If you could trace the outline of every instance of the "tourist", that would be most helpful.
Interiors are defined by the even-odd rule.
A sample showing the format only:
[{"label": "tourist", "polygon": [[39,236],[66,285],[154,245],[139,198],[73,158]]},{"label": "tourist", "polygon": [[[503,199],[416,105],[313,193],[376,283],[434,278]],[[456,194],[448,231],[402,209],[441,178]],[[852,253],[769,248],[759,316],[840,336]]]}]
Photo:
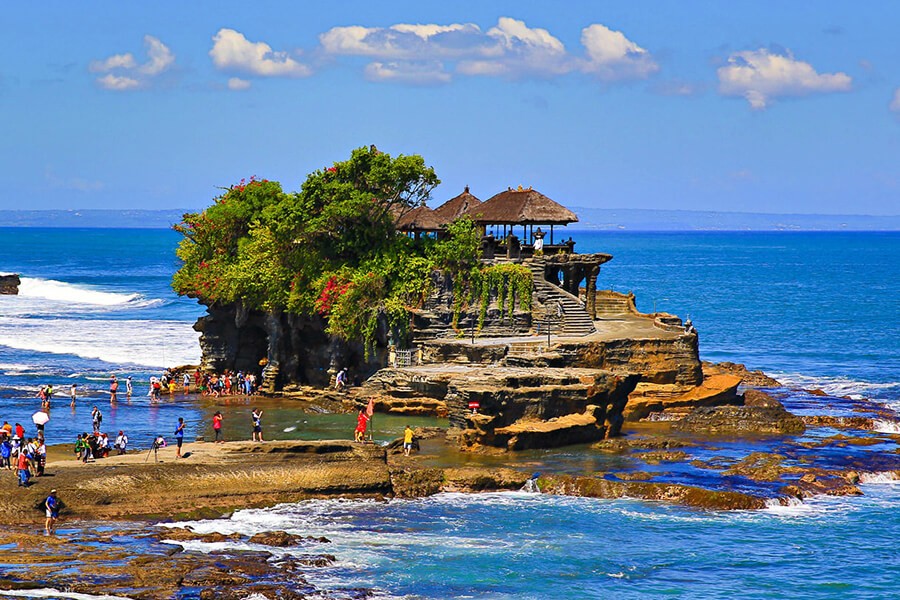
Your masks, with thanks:
[{"label": "tourist", "polygon": [[36,395],[41,401],[41,409],[46,411],[47,401],[46,386],[41,385],[39,391]]},{"label": "tourist", "polygon": [[60,503],[59,499],[57,497],[57,489],[52,489],[49,495],[44,502],[44,505],[46,509],[46,514],[45,531],[47,535],[51,535],[59,517]]},{"label": "tourist", "polygon": [[0,437],[12,437],[12,432],[13,430],[12,425],[9,424],[8,421],[4,421],[2,426],[0,426]]},{"label": "tourist", "polygon": [[186,396],[190,391],[190,384],[191,378],[189,373],[185,372],[183,375],[183,392]]},{"label": "tourist", "polygon": [[265,440],[263,440],[263,436],[261,424],[261,417],[264,412],[254,407],[254,409],[252,412],[253,434],[252,441],[257,441],[261,442]]},{"label": "tourist", "polygon": [[215,435],[215,443],[221,443],[224,441],[221,436],[221,432],[223,417],[220,411],[217,411],[213,416],[213,427]]},{"label": "tourist", "polygon": [[183,417],[178,417],[178,424],[175,430],[174,434],[176,441],[177,449],[176,454],[176,458],[182,458],[182,454],[181,454],[183,442],[185,425]]},{"label": "tourist", "polygon": [[409,425],[407,425],[404,432],[404,442],[403,447],[405,456],[409,456],[412,448],[414,435],[413,431]]},{"label": "tourist", "polygon": [[96,451],[94,454],[95,458],[104,458],[108,457],[110,451],[108,437],[106,433],[101,433],[97,438]]},{"label": "tourist", "polygon": [[125,455],[128,442],[128,438],[124,431],[120,430],[116,438],[114,446],[116,449],[118,455]]},{"label": "tourist", "polygon": [[87,442],[87,433],[82,434],[78,434],[75,445],[74,450],[76,457],[76,459],[86,463],[90,452],[90,448]]},{"label": "tourist", "polygon": [[133,383],[132,376],[128,376],[126,379],[126,395],[127,399],[130,399],[132,395],[133,391]]},{"label": "tourist", "polygon": [[366,430],[368,425],[369,417],[366,413],[366,409],[361,407],[357,419],[357,425],[355,429],[355,442],[363,442]]},{"label": "tourist", "polygon": [[45,393],[46,393],[46,397],[47,407],[49,408],[54,392],[53,386],[52,383],[48,384]]},{"label": "tourist", "polygon": [[17,463],[18,477],[18,487],[27,487],[31,476],[29,468],[29,461],[26,453],[21,447],[19,450]]},{"label": "tourist", "polygon": [[100,428],[102,423],[102,414],[98,407],[95,405],[92,410],[91,414],[94,434],[98,434],[100,432]]},{"label": "tourist", "polygon": [[25,432],[24,428],[19,422],[15,423],[15,436],[20,440],[24,440],[25,436]]},{"label": "tourist", "polygon": [[117,399],[118,381],[115,375],[113,374],[110,379],[109,391],[110,395],[110,403],[112,404],[116,403]]},{"label": "tourist", "polygon": [[73,409],[75,407],[76,403],[77,388],[77,384],[73,383],[70,387],[70,397],[71,401],[70,405]]},{"label": "tourist", "polygon": [[12,444],[7,436],[3,436],[0,442],[0,468],[7,468],[8,470],[12,470],[11,460],[12,450]]},{"label": "tourist", "polygon": [[338,373],[335,380],[334,389],[338,392],[342,392],[346,389],[347,385],[347,372],[346,368],[342,368]]},{"label": "tourist", "polygon": [[42,437],[38,437],[36,444],[36,476],[43,476],[46,467],[47,451],[45,441]]},{"label": "tourist", "polygon": [[175,381],[174,378],[169,378],[167,386],[168,392],[170,395],[174,395],[177,386]]}]

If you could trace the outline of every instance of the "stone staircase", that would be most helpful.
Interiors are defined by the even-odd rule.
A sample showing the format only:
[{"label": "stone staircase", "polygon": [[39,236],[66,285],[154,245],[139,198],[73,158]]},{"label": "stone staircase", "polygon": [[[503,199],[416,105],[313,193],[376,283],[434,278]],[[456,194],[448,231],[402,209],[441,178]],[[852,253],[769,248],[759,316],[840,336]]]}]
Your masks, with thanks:
[{"label": "stone staircase", "polygon": [[628,314],[633,312],[632,307],[633,298],[627,295],[608,291],[597,291],[595,297],[597,317]]},{"label": "stone staircase", "polygon": [[[533,276],[535,296],[544,307],[551,312],[551,317],[556,318],[559,312],[560,324],[558,335],[569,337],[578,337],[588,335],[596,331],[592,319],[579,299],[546,280],[544,274],[545,265],[543,259],[534,259],[523,262],[531,272]],[[544,315],[535,315],[532,320],[536,325],[539,320],[543,321]]]}]

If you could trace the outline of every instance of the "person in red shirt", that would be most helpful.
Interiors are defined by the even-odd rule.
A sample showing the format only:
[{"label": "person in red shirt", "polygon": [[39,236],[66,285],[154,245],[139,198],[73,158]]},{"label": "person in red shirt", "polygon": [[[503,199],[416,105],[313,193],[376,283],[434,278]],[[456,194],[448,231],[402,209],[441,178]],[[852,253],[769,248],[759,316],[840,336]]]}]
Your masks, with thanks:
[{"label": "person in red shirt", "polygon": [[20,440],[24,440],[25,438],[25,432],[24,428],[20,423],[16,423],[15,426],[15,434]]},{"label": "person in red shirt", "polygon": [[27,487],[31,474],[29,468],[29,460],[26,452],[25,452],[24,446],[20,447],[17,465],[19,480],[18,485],[21,486]]},{"label": "person in red shirt", "polygon": [[213,427],[215,434],[215,443],[221,443],[225,441],[221,437],[221,432],[223,417],[221,412],[217,411],[213,416]]},{"label": "person in red shirt", "polygon": [[368,425],[369,417],[366,413],[366,409],[362,408],[364,409],[360,409],[357,419],[357,425],[355,429],[355,442],[362,442]]}]

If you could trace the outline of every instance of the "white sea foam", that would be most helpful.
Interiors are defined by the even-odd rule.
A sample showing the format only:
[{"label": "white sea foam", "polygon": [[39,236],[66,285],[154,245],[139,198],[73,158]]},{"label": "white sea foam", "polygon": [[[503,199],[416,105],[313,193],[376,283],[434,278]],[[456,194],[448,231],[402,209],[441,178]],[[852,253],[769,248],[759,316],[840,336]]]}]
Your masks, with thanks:
[{"label": "white sea foam", "polygon": [[881,419],[875,419],[873,422],[873,430],[882,433],[894,433],[892,434],[900,433],[900,422]]},{"label": "white sea foam", "polygon": [[900,382],[874,382],[852,379],[844,376],[834,377],[811,376],[795,373],[772,373],[771,376],[777,379],[787,388],[820,389],[830,396],[839,397],[847,396],[854,398],[872,398],[882,391],[894,388],[900,389]]},{"label": "white sea foam", "polygon": [[101,291],[88,286],[78,285],[60,281],[46,279],[22,277],[18,293],[19,298],[40,298],[67,303],[106,306],[111,306],[129,303],[141,298],[140,294],[133,293],[131,294]]},{"label": "white sea foam", "polygon": [[865,472],[860,474],[860,482],[866,484],[893,484],[900,483],[900,472],[894,471],[886,471],[884,472]]},{"label": "white sea foam", "polygon": [[192,329],[192,323],[177,321],[36,319],[6,318],[0,316],[0,345],[16,349],[57,354],[68,354],[91,359],[97,359],[116,365],[130,364],[155,367],[166,367],[185,364],[196,364],[200,360],[199,334]]}]

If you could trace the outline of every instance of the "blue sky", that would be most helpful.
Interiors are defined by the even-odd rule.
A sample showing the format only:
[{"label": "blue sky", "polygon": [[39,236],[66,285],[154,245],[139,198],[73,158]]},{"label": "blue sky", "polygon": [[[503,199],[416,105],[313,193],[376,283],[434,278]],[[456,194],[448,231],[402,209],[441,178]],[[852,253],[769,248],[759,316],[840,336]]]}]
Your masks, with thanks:
[{"label": "blue sky", "polygon": [[353,2],[85,2],[7,3],[0,49],[0,208],[199,208],[209,204],[217,189],[252,175],[281,181],[287,190],[297,189],[308,172],[346,158],[354,147],[373,144],[392,154],[421,153],[442,179],[432,206],[458,194],[467,183],[482,200],[509,186],[528,185],[569,206],[805,213],[900,215],[900,2],[791,2]]}]

